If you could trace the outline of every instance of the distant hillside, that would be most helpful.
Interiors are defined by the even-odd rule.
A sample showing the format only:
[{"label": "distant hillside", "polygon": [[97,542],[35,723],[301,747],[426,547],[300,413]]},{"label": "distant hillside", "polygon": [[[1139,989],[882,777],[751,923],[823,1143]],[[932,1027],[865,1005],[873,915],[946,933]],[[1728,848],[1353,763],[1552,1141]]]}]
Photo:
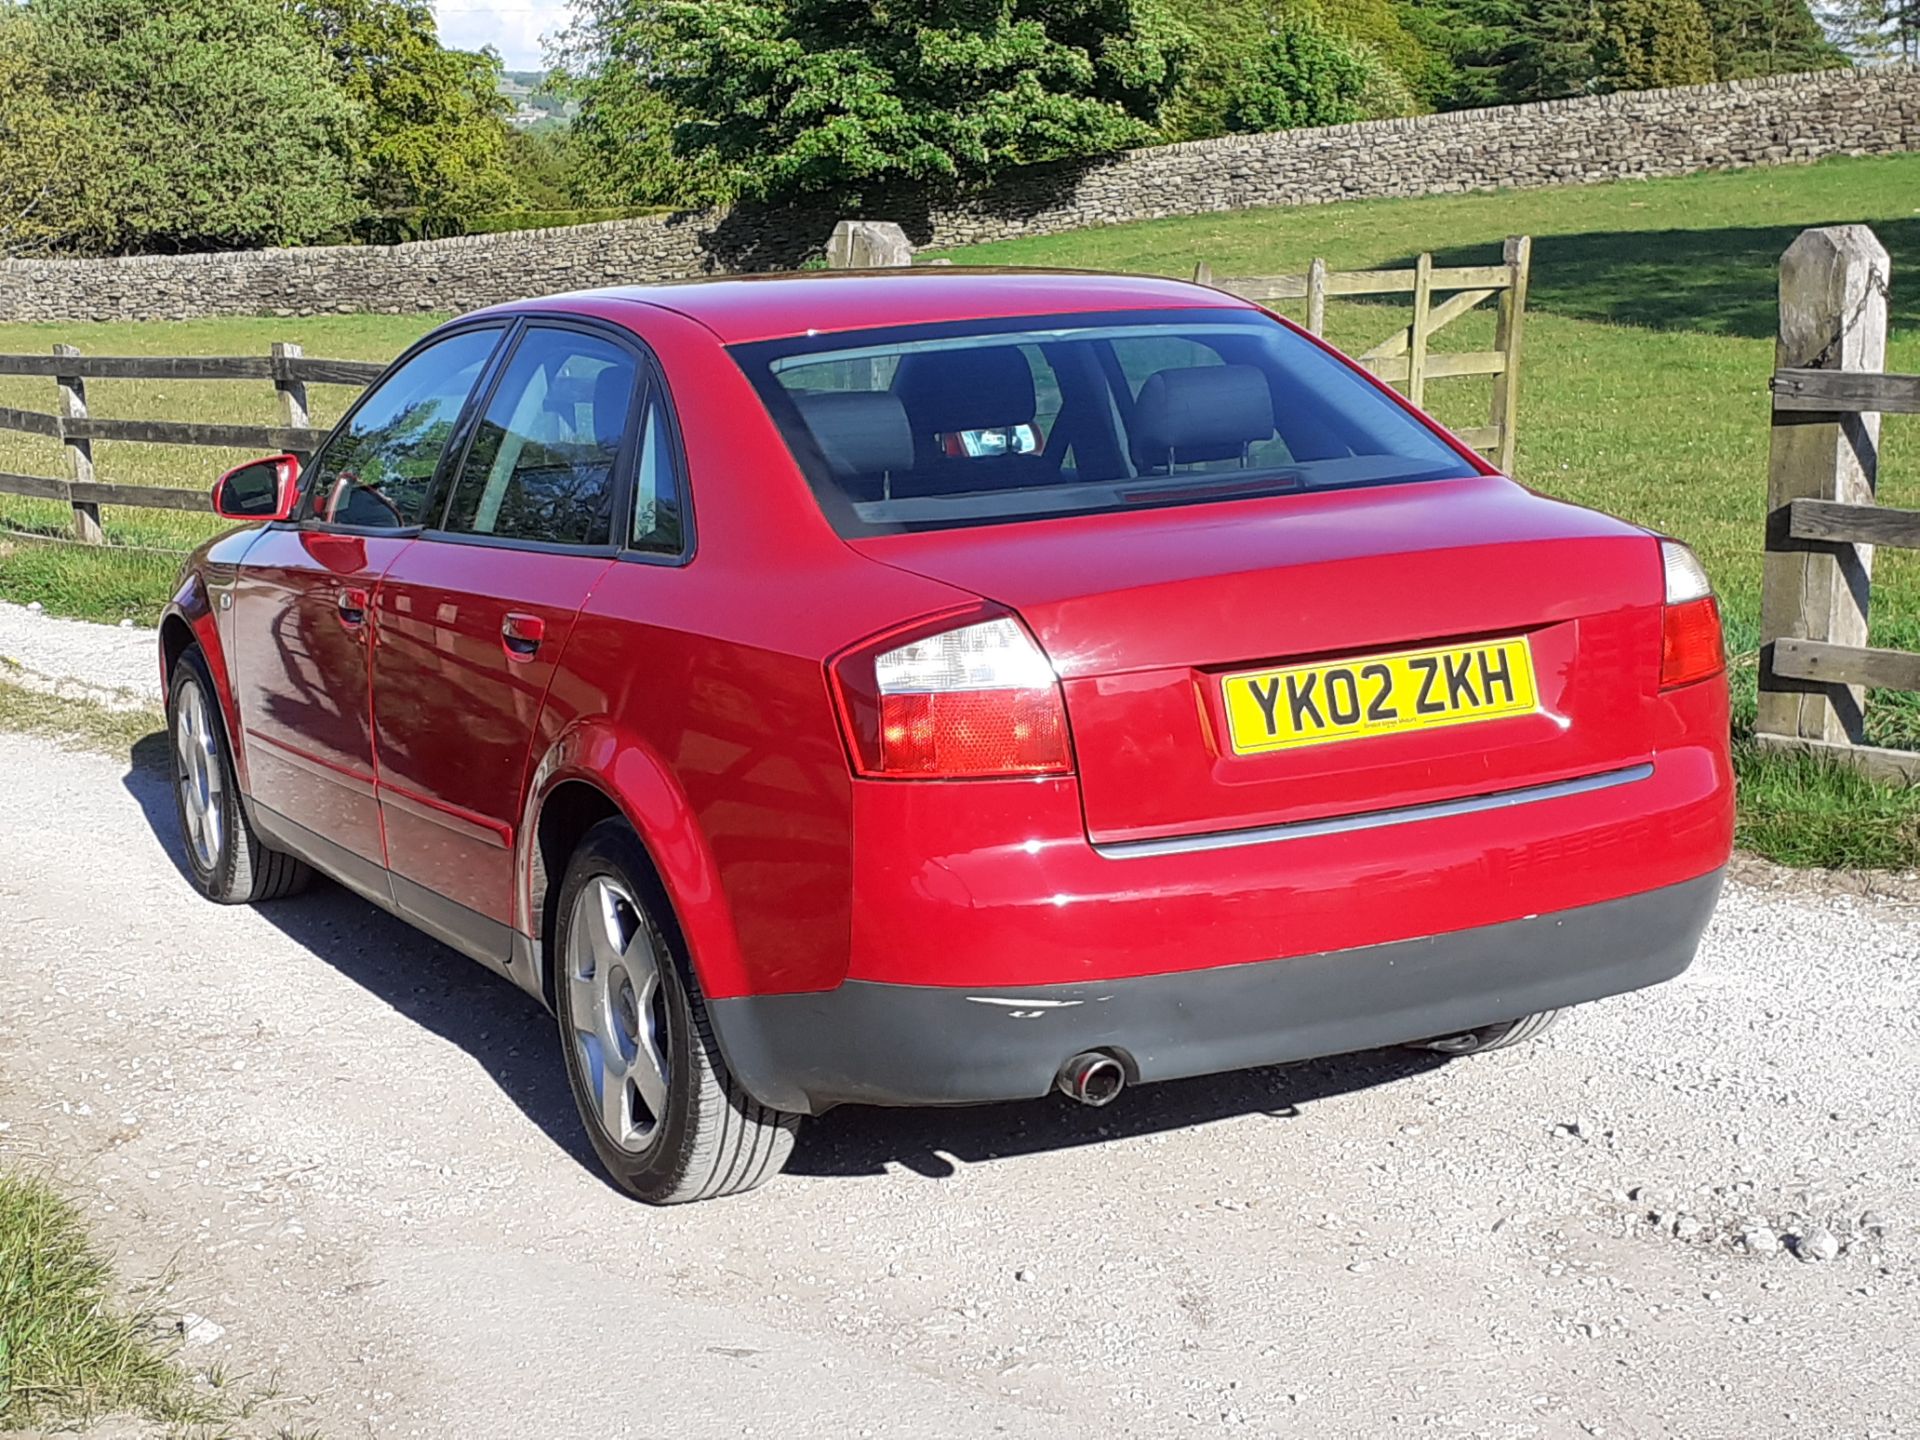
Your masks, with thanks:
[{"label": "distant hillside", "polygon": [[554,95],[547,90],[547,71],[502,71],[498,89],[514,106],[508,122],[518,129],[568,125],[577,114],[579,107],[575,101]]}]

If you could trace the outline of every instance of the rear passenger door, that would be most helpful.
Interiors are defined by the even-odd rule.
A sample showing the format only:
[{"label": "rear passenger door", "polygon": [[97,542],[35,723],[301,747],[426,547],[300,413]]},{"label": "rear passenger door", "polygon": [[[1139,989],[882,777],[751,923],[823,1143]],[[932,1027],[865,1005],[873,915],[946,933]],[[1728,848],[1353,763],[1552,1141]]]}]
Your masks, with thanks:
[{"label": "rear passenger door", "polygon": [[514,842],[533,727],[578,612],[621,548],[618,508],[631,493],[637,417],[644,399],[645,363],[636,349],[612,332],[538,320],[520,332],[459,460],[444,514],[389,569],[375,598],[380,633],[373,664],[373,716],[383,816],[395,903],[422,927],[486,963],[504,967],[512,951]]}]

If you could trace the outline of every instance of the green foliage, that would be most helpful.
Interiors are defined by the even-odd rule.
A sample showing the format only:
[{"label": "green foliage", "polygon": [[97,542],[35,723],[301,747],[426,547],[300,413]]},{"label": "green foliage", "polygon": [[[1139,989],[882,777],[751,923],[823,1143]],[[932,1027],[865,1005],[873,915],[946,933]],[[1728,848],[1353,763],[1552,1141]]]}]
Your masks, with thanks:
[{"label": "green foliage", "polygon": [[1832,68],[1847,63],[1844,53],[1827,35],[1804,0],[1701,0],[1711,31],[1716,76],[1722,80]]},{"label": "green foliage", "polygon": [[1820,14],[1827,30],[1845,52],[1866,61],[1904,60],[1910,63],[1920,59],[1920,0],[1830,0]]},{"label": "green foliage", "polygon": [[569,128],[564,123],[544,121],[534,128],[510,130],[507,138],[506,165],[514,189],[529,207],[544,210],[568,209],[574,197],[573,187],[576,158],[576,147]]},{"label": "green foliage", "polygon": [[1408,98],[1405,107],[1388,111],[1373,108],[1374,118],[1384,113],[1403,114],[1431,110],[1449,71],[1443,59],[1409,30],[1393,0],[1295,0],[1300,13],[1315,16],[1323,25],[1371,50],[1385,65],[1390,80],[1396,81]]},{"label": "green foliage", "polygon": [[[1436,57],[1406,30],[1389,0],[1167,0],[1176,20],[1194,36],[1194,48],[1182,68],[1178,88],[1161,115],[1161,136],[1169,141],[1208,138],[1232,131],[1263,128],[1254,119],[1267,114],[1339,114],[1345,120],[1415,113],[1432,106],[1428,94],[1436,73]],[[1351,73],[1357,68],[1366,72],[1357,94],[1338,104],[1326,103],[1330,71]],[[1289,51],[1310,52],[1309,76],[1301,75]],[[1310,88],[1295,93],[1284,88],[1304,80]],[[1335,123],[1305,118],[1291,124]]]},{"label": "green foliage", "polygon": [[[1681,84],[1826,68],[1845,60],[1824,34],[1805,0],[1392,0],[1407,31],[1439,58],[1440,80],[1420,92],[1441,108],[1504,104],[1655,85]],[[1903,0],[1842,0],[1847,5],[1874,6]],[[1704,20],[1707,54],[1702,63],[1700,26]]]},{"label": "green foliage", "polygon": [[497,55],[444,49],[439,44],[432,7],[414,0],[292,0],[293,7],[327,49],[342,88],[366,113],[370,122],[360,154],[363,196],[375,212],[417,211],[431,224],[481,210],[502,208],[518,198],[509,168],[508,102],[499,89],[501,70]]},{"label": "green foliage", "polygon": [[1304,15],[1283,21],[1265,41],[1246,57],[1226,93],[1225,121],[1231,131],[1255,132],[1346,123],[1369,118],[1369,101],[1387,85],[1386,67],[1372,52]]},{"label": "green foliage", "polygon": [[1597,87],[1612,90],[1632,90],[1705,83],[1716,78],[1712,39],[1700,0],[1601,0],[1596,7],[1594,54]]},{"label": "green foliage", "polygon": [[37,255],[57,250],[100,223],[92,208],[104,192],[96,169],[99,144],[91,111],[76,112],[57,103],[46,88],[38,29],[24,13],[0,10],[0,257]]},{"label": "green foliage", "polygon": [[22,13],[47,99],[77,129],[85,155],[80,193],[68,197],[72,214],[55,226],[69,249],[106,252],[203,249],[304,243],[337,234],[357,210],[351,179],[364,119],[362,108],[334,86],[313,80],[325,71],[324,56],[304,25],[277,0],[34,0]]},{"label": "green foliage", "polygon": [[620,16],[614,4],[595,0],[595,8],[568,34],[567,41],[584,77],[573,84],[582,106],[569,135],[573,161],[567,184],[573,202],[595,206],[619,203],[697,207],[727,201],[731,191],[721,162],[712,152],[676,153],[675,136],[680,125],[694,121],[694,114],[670,98],[656,85],[647,35]]},{"label": "green foliage", "polygon": [[[1192,41],[1155,0],[718,0],[655,4],[648,0],[586,0],[570,44],[587,63],[577,135],[602,183],[632,199],[663,198],[660,172],[691,160],[687,182],[713,196],[828,200],[857,205],[862,195],[895,183],[971,186],[1016,166],[1096,157],[1155,138],[1154,125]],[[616,153],[627,144],[643,147],[635,160]]]}]

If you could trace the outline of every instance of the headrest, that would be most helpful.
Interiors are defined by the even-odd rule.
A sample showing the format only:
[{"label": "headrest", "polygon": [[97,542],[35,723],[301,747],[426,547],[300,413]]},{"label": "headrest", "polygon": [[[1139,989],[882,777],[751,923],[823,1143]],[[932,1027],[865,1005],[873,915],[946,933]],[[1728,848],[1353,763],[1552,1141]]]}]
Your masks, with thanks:
[{"label": "headrest", "polygon": [[912,435],[901,400],[889,392],[796,392],[790,395],[836,478],[877,475],[887,472],[912,470],[915,459]]},{"label": "headrest", "polygon": [[1263,371],[1254,366],[1232,364],[1163,369],[1148,377],[1136,400],[1131,428],[1131,444],[1135,463],[1144,469],[1168,464],[1170,453],[1175,464],[1237,457],[1246,445],[1271,438],[1275,431],[1270,387]]},{"label": "headrest", "polygon": [[618,449],[625,430],[635,382],[635,375],[625,364],[613,363],[601,370],[594,383],[592,406],[593,438],[598,447],[610,452]]},{"label": "headrest", "polygon": [[923,434],[948,434],[961,431],[1010,427],[1033,422],[1038,407],[1031,364],[1016,346],[1000,346],[912,352],[901,356],[891,390],[904,404],[916,431]]}]

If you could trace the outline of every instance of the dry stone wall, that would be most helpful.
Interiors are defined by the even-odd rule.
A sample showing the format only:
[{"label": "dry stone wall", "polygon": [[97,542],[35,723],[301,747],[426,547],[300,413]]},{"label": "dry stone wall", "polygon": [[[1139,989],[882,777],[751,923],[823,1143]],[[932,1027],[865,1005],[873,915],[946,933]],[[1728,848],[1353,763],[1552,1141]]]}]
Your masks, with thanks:
[{"label": "dry stone wall", "polygon": [[[1680,175],[1697,170],[1802,162],[1837,154],[1881,154],[1920,149],[1920,69],[1905,66],[1817,73],[1203,141],[1137,150],[1093,166],[1031,169],[964,205],[940,206],[908,195],[873,204],[872,214],[900,221],[920,245],[948,246],[1142,219],[1252,207]],[[91,261],[0,261],[0,321],[183,318],[228,314],[402,313],[463,310],[527,295],[725,272],[788,267],[819,251],[834,224],[831,215],[773,209],[709,212],[384,247],[333,247]]]}]

